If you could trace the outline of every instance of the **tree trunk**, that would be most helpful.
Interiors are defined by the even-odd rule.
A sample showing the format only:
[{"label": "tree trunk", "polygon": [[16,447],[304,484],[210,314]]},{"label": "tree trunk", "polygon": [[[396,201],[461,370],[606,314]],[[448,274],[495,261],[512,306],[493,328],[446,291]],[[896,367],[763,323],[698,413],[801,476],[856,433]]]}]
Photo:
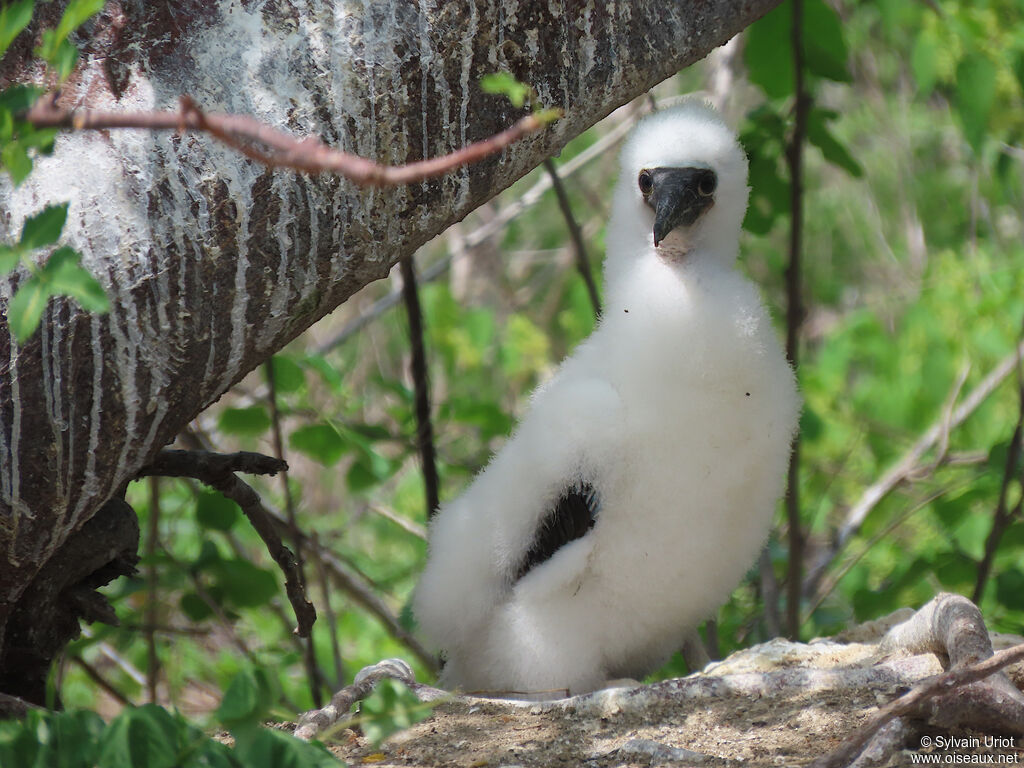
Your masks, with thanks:
[{"label": "tree trunk", "polygon": [[[39,159],[33,176],[17,190],[0,180],[0,242],[16,239],[23,219],[49,202],[71,201],[64,239],[83,254],[83,263],[103,284],[114,306],[108,315],[92,316],[64,297],[50,301],[39,332],[19,346],[0,321],[0,683],[27,692],[3,673],[34,649],[4,647],[33,635],[16,621],[31,621],[36,610],[18,601],[65,598],[79,584],[96,585],[100,577],[76,573],[77,584],[39,584],[65,569],[44,568],[60,551],[82,554],[68,541],[89,534],[85,525],[187,423],[264,360],[363,286],[386,275],[395,262],[499,192],[609,112],[722,44],[780,0],[718,0],[551,3],[528,0],[476,0],[467,4],[422,0],[266,0],[113,0],[83,32],[81,62],[61,95],[61,105],[130,110],[174,109],[180,94],[190,94],[204,110],[246,113],[299,135],[317,134],[333,146],[392,165],[446,153],[509,127],[521,114],[504,99],[480,91],[480,76],[502,69],[535,88],[543,105],[563,108],[566,117],[496,157],[432,181],[389,190],[362,190],[339,178],[267,170],[201,136],[133,131],[65,133],[58,138],[53,157]],[[0,66],[0,85],[40,77],[30,59],[36,27],[18,39]],[[137,530],[123,532],[105,575],[128,571]],[[24,271],[0,280],[0,309],[5,309]],[[65,4],[37,5],[37,15],[52,26]]]}]

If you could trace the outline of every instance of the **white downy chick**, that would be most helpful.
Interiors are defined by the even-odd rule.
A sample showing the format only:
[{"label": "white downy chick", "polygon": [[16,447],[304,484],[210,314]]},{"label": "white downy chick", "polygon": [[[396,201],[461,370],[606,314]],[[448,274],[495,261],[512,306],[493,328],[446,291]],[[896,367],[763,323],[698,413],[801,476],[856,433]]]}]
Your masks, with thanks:
[{"label": "white downy chick", "polygon": [[461,497],[441,508],[430,528],[430,557],[414,597],[414,611],[425,639],[446,656],[442,685],[509,696],[547,691],[549,696],[595,691],[610,679],[645,676],[681,646],[686,633],[709,616],[728,597],[763,547],[781,492],[800,407],[795,382],[756,287],[736,269],[738,242],[748,197],[746,156],[720,116],[704,103],[692,100],[644,119],[625,144],[606,240],[606,308],[597,329],[534,394],[529,410],[510,439]]}]

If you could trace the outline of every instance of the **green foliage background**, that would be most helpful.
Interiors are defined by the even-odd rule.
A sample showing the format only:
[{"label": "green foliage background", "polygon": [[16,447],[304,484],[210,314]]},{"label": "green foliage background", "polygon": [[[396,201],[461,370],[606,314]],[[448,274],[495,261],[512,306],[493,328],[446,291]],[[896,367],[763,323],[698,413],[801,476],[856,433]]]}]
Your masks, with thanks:
[{"label": "green foliage background", "polygon": [[[801,514],[811,547],[807,564],[828,547],[849,509],[933,424],[947,421],[949,412],[1020,342],[1024,304],[1024,175],[1024,6],[1007,1],[913,3],[804,0],[805,72],[812,101],[806,145],[804,263],[805,319],[799,376],[806,404],[802,425]],[[151,652],[140,630],[154,619],[159,701],[195,718],[214,710],[233,679],[261,668],[273,677],[273,709],[288,716],[312,706],[311,686],[280,577],[247,523],[231,503],[186,481],[133,485],[129,497],[151,539],[138,576],[109,588],[123,627],[96,625],[67,651],[53,684],[66,705],[114,716],[122,706],[93,679],[98,676],[132,703],[144,703]],[[406,319],[399,304],[341,344],[329,343],[339,330],[398,285],[398,278],[368,288],[274,358],[275,403],[291,470],[288,489],[302,529],[364,579],[404,627],[414,629],[406,606],[426,552],[416,533],[377,512],[382,509],[421,526],[425,521],[422,478],[411,442],[415,427]],[[487,240],[472,234],[542,180],[540,169],[417,255],[421,271],[456,252],[452,269],[422,288],[443,500],[453,498],[508,436],[532,389],[595,325],[552,190]],[[942,589],[972,594],[1001,489],[1019,403],[1013,373],[909,478],[879,502],[830,563],[818,590],[806,597],[800,634],[805,640],[907,605],[917,606]],[[788,44],[792,10],[788,2],[749,29],[727,110],[737,121],[751,160],[752,193],[742,263],[783,318],[790,205],[785,150],[792,128],[794,62]],[[322,692],[350,681],[360,667],[391,656],[407,658],[423,681],[431,674],[387,628],[325,574],[307,549],[306,577],[321,617],[314,630],[314,652],[325,677]],[[192,426],[193,437],[221,451],[240,449],[275,452],[267,370],[246,380]],[[994,629],[1024,634],[1024,523],[1018,515],[1002,537],[979,604]],[[616,162],[610,151],[565,181],[593,259],[600,256]],[[762,575],[755,568],[718,615],[716,632],[721,654],[766,638]],[[657,103],[704,87],[710,68],[701,62],[654,90]],[[620,114],[570,143],[557,161],[563,166],[614,129]],[[767,552],[777,580],[787,573],[782,512]],[[1015,509],[1021,496],[1021,467],[1011,467],[1006,508]],[[288,506],[279,481],[258,484],[270,506]],[[686,672],[678,656],[658,676]],[[83,715],[80,728],[100,727]]]}]

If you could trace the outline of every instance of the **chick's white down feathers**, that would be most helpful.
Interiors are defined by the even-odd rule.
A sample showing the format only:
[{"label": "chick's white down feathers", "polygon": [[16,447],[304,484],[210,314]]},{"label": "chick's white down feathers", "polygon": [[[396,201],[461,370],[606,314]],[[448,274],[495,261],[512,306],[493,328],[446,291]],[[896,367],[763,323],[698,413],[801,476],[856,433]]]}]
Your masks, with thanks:
[{"label": "chick's white down feathers", "polygon": [[[740,230],[747,202],[747,162],[735,136],[711,108],[694,100],[644,119],[625,144],[606,240],[604,315],[597,329],[536,392],[515,433],[460,498],[444,506],[431,525],[429,560],[414,598],[414,610],[423,636],[447,657],[441,683],[467,691],[581,693],[600,688],[608,679],[645,676],[681,646],[685,633],[710,615],[738,583],[763,546],[783,484],[800,405],[794,380],[757,289],[735,268]],[[647,168],[708,168],[718,177],[712,204],[690,226],[678,226],[655,248],[652,233],[655,215],[638,186],[638,173]],[[566,490],[582,486],[592,488],[596,506],[592,527],[519,577],[527,551]]]}]

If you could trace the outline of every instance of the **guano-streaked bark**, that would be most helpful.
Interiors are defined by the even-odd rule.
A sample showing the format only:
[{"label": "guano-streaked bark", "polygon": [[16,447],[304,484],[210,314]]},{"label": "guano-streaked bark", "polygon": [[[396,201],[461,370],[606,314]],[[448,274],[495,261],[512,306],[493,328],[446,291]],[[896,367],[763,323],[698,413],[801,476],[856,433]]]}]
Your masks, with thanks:
[{"label": "guano-streaked bark", "polygon": [[[480,76],[503,68],[535,88],[543,105],[563,108],[566,118],[491,159],[429,182],[388,190],[361,190],[339,178],[267,171],[202,137],[127,131],[61,134],[52,157],[40,159],[31,178],[17,190],[0,180],[0,241],[15,238],[25,217],[49,202],[71,201],[65,237],[104,286],[114,305],[109,315],[92,317],[64,298],[51,301],[37,335],[19,347],[0,320],[0,660],[7,620],[31,581],[82,525],[197,414],[265,359],[368,282],[384,277],[395,262],[506,187],[609,112],[729,39],[780,0],[590,1],[474,0],[468,4],[421,0],[115,0],[83,31],[81,63],[63,92],[61,104],[130,110],[174,108],[180,94],[189,94],[206,110],[249,114],[300,135],[316,133],[335,146],[391,165],[443,154],[509,127],[521,113],[500,98],[480,92]],[[40,77],[30,57],[35,28],[16,42],[0,66],[0,85]],[[0,310],[4,310],[24,272],[0,280]],[[36,14],[52,24],[65,3],[40,5]]]}]

